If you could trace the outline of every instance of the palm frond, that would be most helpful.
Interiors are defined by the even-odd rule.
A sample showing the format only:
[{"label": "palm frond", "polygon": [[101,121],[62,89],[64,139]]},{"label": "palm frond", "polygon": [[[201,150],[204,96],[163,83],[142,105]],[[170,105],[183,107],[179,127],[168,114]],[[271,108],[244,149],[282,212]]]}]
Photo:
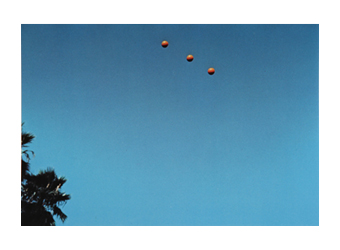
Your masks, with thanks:
[{"label": "palm frond", "polygon": [[27,162],[30,161],[31,157],[30,159],[30,154],[28,153],[31,153],[33,157],[35,157],[35,153],[31,150],[23,150],[22,153],[23,156],[24,154],[25,158],[25,159]]},{"label": "palm frond", "polygon": [[27,144],[32,142],[32,140],[36,137],[33,134],[25,132],[22,132],[22,136],[21,143],[22,147],[27,147],[26,143]]},{"label": "palm frond", "polygon": [[55,215],[61,219],[63,223],[65,221],[67,217],[66,214],[64,214],[61,210],[61,209],[56,206],[54,206],[53,209],[53,215]]}]

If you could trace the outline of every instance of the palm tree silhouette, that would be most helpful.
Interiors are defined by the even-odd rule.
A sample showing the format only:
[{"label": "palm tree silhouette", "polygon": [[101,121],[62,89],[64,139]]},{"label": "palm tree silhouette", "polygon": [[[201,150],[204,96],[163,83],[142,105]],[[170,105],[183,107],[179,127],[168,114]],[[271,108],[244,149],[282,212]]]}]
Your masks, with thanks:
[{"label": "palm tree silhouette", "polygon": [[[32,141],[35,137],[33,134],[25,132],[22,132],[21,139],[22,154],[21,165],[21,182],[25,178],[29,171],[29,167],[30,153],[34,156],[34,152],[32,150],[24,149],[28,147],[27,143],[28,144],[32,142]],[[25,123],[22,123],[22,127],[23,125]],[[25,156],[25,161],[24,159]]]},{"label": "palm tree silhouette", "polygon": [[[41,171],[36,175],[30,173],[29,168],[30,153],[34,155],[33,151],[25,149],[25,150],[22,149],[22,173],[21,177],[22,181],[21,188],[21,226],[52,226],[56,224],[53,216],[56,216],[64,222],[67,217],[58,206],[65,204],[70,198],[70,195],[60,192],[60,189],[67,180],[63,177],[58,178],[58,177],[53,169],[49,168],[45,171]],[[31,133],[22,132],[22,148],[27,148],[28,143],[32,142],[35,137]]]}]

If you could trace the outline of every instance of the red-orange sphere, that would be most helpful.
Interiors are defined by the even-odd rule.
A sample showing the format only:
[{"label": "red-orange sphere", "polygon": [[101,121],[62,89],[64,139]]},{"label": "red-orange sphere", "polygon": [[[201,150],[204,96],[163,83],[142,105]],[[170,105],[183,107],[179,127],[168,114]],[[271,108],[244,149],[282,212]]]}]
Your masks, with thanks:
[{"label": "red-orange sphere", "polygon": [[209,74],[212,75],[215,73],[215,69],[213,68],[209,68],[208,71]]},{"label": "red-orange sphere", "polygon": [[187,57],[187,61],[191,62],[192,60],[193,62],[194,57],[192,55],[188,55]]},{"label": "red-orange sphere", "polygon": [[166,48],[167,47],[169,43],[167,41],[163,41],[161,45],[162,45],[162,47]]}]

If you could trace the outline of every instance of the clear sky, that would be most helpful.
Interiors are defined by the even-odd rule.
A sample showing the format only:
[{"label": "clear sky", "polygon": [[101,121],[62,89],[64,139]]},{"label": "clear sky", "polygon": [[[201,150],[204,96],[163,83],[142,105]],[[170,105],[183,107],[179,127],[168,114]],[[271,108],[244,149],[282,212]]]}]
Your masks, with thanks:
[{"label": "clear sky", "polygon": [[[25,131],[33,133],[36,137],[31,146],[37,156],[30,162],[33,174],[48,167],[54,167],[58,176],[65,176],[68,180],[61,191],[71,194],[71,199],[62,209],[68,217],[64,224],[56,220],[57,225],[145,225],[206,226],[299,225],[314,226],[319,225],[319,90],[319,25],[22,25],[22,119]],[[211,66],[217,71],[211,76],[206,72]],[[166,49],[160,45],[165,39],[170,43]],[[192,62],[185,61],[189,53],[195,57]]]}]

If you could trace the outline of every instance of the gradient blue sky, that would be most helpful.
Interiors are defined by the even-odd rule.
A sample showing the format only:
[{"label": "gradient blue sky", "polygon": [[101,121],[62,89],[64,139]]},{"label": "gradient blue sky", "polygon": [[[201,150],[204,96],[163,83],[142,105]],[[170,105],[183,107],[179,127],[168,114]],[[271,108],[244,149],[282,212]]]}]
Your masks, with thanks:
[{"label": "gradient blue sky", "polygon": [[[25,124],[24,130],[37,135],[31,146],[37,155],[31,162],[31,169],[34,173],[53,166],[58,174],[68,179],[62,190],[72,197],[62,210],[69,216],[64,224],[57,220],[57,225],[214,225],[319,225],[319,113],[318,109],[319,25],[22,25],[22,120]],[[169,41],[169,46],[165,49],[160,46],[163,39]],[[208,67],[215,67],[216,73],[211,76],[207,72]],[[190,63],[186,61],[187,54],[193,54],[194,60]]]}]

